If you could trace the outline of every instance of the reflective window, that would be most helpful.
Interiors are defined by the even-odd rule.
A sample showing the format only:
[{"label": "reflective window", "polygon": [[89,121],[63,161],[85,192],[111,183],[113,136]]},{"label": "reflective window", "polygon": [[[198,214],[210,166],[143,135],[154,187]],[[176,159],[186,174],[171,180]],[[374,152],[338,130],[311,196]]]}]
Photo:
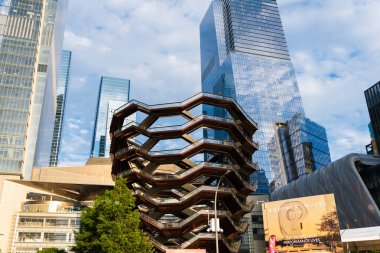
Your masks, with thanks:
[{"label": "reflective window", "polygon": [[57,105],[55,118],[54,125],[54,129],[53,138],[51,146],[50,162],[49,163],[50,166],[57,166],[58,162],[61,141],[63,118],[65,108],[66,100],[66,92],[69,84],[70,78],[71,55],[71,51],[63,50],[61,54],[61,60],[59,68],[59,73],[57,85],[56,90],[57,98]]},{"label": "reflective window", "polygon": [[202,84],[202,91],[227,96],[234,98],[251,118],[258,123],[259,130],[254,134],[254,141],[258,142],[260,149],[253,156],[253,160],[258,163],[261,171],[253,174],[251,178],[251,182],[259,182],[258,193],[266,193],[270,191],[269,185],[275,178],[275,171],[279,171],[279,151],[274,142],[275,131],[274,122],[285,122],[291,119],[295,113],[305,115],[293,66],[290,59],[278,9],[275,1],[242,0],[223,0],[221,1],[213,1],[200,26]]},{"label": "reflective window", "polygon": [[287,183],[297,179],[302,176],[310,173],[327,165],[331,162],[326,132],[324,128],[318,124],[300,115],[295,115],[292,119],[279,126],[277,130],[280,147],[282,155],[282,160],[285,170],[287,178]]},{"label": "reflective window", "polygon": [[103,76],[101,79],[99,90],[99,94],[97,106],[97,110],[94,129],[91,155],[95,157],[109,157],[109,147],[110,141],[108,137],[106,141],[102,141],[102,136],[109,136],[109,133],[107,131],[111,122],[106,118],[112,118],[109,113],[114,110],[125,104],[129,101],[130,89],[130,80],[119,78]]}]

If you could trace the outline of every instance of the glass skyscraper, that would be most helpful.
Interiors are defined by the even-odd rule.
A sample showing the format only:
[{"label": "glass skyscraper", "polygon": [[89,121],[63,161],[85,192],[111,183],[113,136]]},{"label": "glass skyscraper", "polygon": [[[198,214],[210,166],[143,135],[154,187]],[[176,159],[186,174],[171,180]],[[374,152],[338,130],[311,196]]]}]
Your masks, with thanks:
[{"label": "glass skyscraper", "polygon": [[285,123],[281,123],[277,124],[277,134],[275,140],[281,151],[280,157],[281,163],[281,173],[275,176],[277,187],[280,187],[295,180],[304,175],[309,174],[331,163],[331,159],[328,144],[327,136],[325,128],[309,119],[297,114],[292,117],[293,118]]},{"label": "glass skyscraper", "polygon": [[[30,176],[30,172],[35,160],[43,150],[44,144],[51,141],[54,118],[54,112],[55,88],[56,82],[55,78],[63,40],[64,20],[67,8],[67,0],[2,0],[0,4],[0,173],[23,175],[26,179]],[[44,136],[37,144],[37,136]]]},{"label": "glass skyscraper", "polygon": [[293,66],[290,60],[283,29],[276,1],[272,0],[213,0],[200,25],[200,31],[202,91],[233,97],[259,126],[259,130],[254,136],[255,140],[260,144],[259,151],[254,154],[253,159],[265,173],[257,173],[252,176],[251,181],[260,183],[256,193],[266,193],[270,191],[269,183],[273,182],[274,176],[273,169],[278,168],[279,157],[271,157],[279,152],[271,152],[275,131],[274,122],[287,122],[295,113],[305,115]]},{"label": "glass skyscraper", "polygon": [[56,167],[58,163],[62,132],[63,120],[65,108],[67,90],[70,80],[70,73],[71,59],[72,51],[62,50],[61,56],[61,60],[59,69],[57,86],[56,91],[56,112],[54,126],[53,138],[51,146],[51,150],[49,166]]},{"label": "glass skyscraper", "polygon": [[109,157],[109,144],[110,142],[108,130],[109,130],[110,118],[112,118],[111,113],[112,114],[114,110],[123,105],[129,101],[130,91],[130,80],[126,79],[112,77],[102,76],[101,79],[99,91],[97,109],[92,144],[91,157]]},{"label": "glass skyscraper", "polygon": [[[371,144],[366,146],[370,146],[372,147],[370,149],[374,155],[379,155],[380,139],[380,81],[375,84],[366,90],[364,92],[365,97],[370,118],[371,121],[369,125],[369,129],[371,138]],[[368,147],[367,148],[368,151]]]}]

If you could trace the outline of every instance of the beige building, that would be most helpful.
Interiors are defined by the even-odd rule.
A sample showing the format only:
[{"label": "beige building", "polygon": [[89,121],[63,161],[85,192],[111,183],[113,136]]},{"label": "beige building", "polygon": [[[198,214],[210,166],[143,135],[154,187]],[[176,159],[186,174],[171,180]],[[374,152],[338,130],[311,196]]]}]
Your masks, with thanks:
[{"label": "beige building", "polygon": [[111,177],[111,161],[108,159],[96,158],[90,158],[84,166],[76,167],[61,167],[33,169],[32,173],[31,180],[21,180],[18,176],[0,175],[0,252],[8,252],[31,253],[43,248],[57,247],[58,248],[68,249],[74,244],[73,230],[78,228],[79,224],[80,210],[85,206],[91,205],[97,194],[101,194],[107,189],[111,189],[114,184]]}]

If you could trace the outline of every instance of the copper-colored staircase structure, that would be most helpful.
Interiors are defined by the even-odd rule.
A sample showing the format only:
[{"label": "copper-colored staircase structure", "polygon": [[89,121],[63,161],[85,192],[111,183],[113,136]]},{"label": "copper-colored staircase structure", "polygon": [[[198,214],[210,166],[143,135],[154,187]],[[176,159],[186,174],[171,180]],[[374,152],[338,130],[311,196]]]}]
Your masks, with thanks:
[{"label": "copper-colored staircase structure", "polygon": [[[220,252],[238,252],[241,244],[241,236],[247,228],[248,224],[241,221],[242,216],[253,209],[253,203],[246,203],[246,196],[257,188],[249,182],[250,175],[259,168],[252,161],[252,154],[258,149],[258,145],[252,140],[252,136],[257,129],[256,123],[251,120],[233,99],[205,93],[200,93],[182,102],[157,105],[148,105],[134,100],[115,111],[110,130],[111,140],[110,154],[113,161],[112,171],[113,177],[124,177],[128,179],[128,186],[133,189],[137,205],[141,213],[141,223],[157,250],[163,252],[171,248],[206,248],[210,253],[215,250],[215,234],[207,232],[209,217],[214,217],[214,199],[217,184],[224,174],[218,193],[218,215],[223,232],[218,235]],[[191,132],[201,129],[223,130],[226,134],[226,139],[193,138]],[[180,139],[187,141],[188,145],[182,148],[173,150],[152,150],[162,140],[173,140]],[[159,118],[181,116],[188,121],[181,125],[158,127],[153,126]],[[199,115],[193,115],[190,110],[199,106],[207,106],[221,109],[227,112],[224,116],[205,110]],[[140,122],[128,121],[131,115],[141,111],[147,116]],[[194,162],[191,157],[203,155],[203,161]],[[137,139],[141,135],[147,139],[141,144]]]}]

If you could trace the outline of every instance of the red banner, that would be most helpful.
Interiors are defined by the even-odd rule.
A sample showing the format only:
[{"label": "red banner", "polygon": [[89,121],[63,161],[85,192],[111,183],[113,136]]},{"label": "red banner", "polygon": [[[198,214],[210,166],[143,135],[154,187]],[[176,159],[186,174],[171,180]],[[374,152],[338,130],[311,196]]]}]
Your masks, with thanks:
[{"label": "red banner", "polygon": [[275,235],[271,235],[269,239],[269,253],[276,253],[276,237]]}]

